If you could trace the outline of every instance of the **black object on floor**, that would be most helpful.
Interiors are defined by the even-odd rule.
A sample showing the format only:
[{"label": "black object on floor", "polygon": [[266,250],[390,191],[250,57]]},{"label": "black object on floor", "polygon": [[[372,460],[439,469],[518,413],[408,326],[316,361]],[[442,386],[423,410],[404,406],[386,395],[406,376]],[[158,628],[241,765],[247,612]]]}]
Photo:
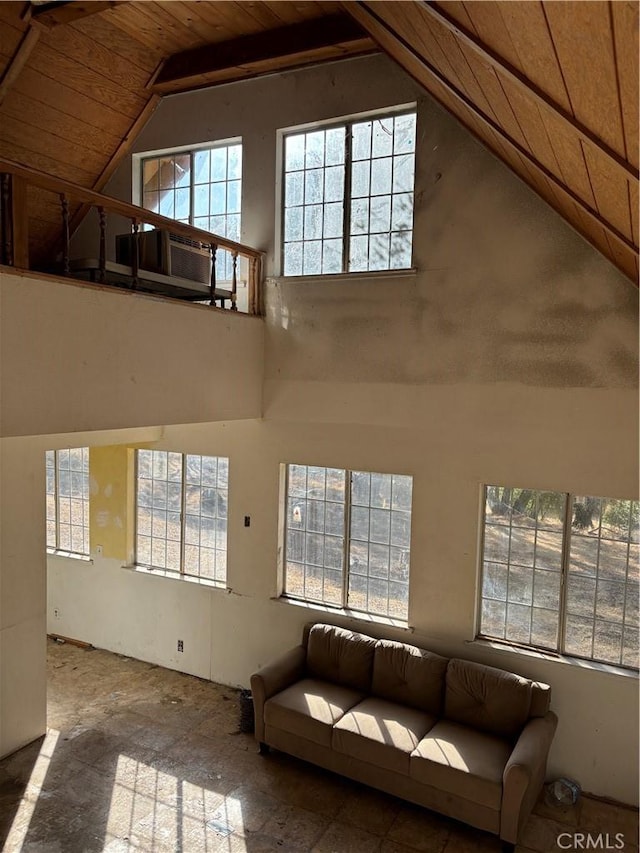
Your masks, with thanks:
[{"label": "black object on floor", "polygon": [[239,716],[239,728],[241,732],[250,734],[254,732],[254,709],[253,705],[252,694],[250,690],[241,690],[239,698],[240,707]]}]

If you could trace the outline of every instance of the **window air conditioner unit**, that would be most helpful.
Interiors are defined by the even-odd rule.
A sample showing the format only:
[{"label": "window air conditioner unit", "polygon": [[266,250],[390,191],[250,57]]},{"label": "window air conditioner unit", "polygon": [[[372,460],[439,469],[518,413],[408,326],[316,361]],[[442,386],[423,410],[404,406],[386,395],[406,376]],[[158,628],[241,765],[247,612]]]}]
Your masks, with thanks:
[{"label": "window air conditioner unit", "polygon": [[[166,230],[151,230],[138,232],[138,244],[139,270],[185,279],[208,285],[211,279],[211,253],[209,248],[201,243],[173,234]],[[130,267],[133,266],[134,234],[116,235],[116,262]]]}]

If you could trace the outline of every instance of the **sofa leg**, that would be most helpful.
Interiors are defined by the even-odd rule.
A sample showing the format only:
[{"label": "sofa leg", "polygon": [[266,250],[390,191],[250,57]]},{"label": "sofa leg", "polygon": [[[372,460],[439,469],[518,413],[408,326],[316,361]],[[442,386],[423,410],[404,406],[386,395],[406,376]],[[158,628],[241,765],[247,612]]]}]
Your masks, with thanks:
[{"label": "sofa leg", "polygon": [[261,755],[265,755],[269,753],[270,749],[269,745],[263,742],[259,742],[259,754]]}]

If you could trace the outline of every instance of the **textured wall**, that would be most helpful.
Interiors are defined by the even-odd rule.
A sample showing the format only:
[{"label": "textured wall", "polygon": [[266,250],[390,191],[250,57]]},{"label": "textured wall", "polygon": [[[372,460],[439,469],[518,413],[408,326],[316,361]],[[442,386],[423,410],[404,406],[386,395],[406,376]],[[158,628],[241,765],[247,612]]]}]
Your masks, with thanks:
[{"label": "textured wall", "polygon": [[[229,683],[246,684],[253,669],[299,639],[300,625],[314,616],[374,630],[370,623],[271,600],[278,594],[278,495],[280,463],[292,462],[411,474],[414,478],[410,618],[415,633],[396,632],[445,653],[471,657],[550,682],[560,721],[549,770],[576,777],[587,790],[634,803],[638,792],[637,680],[617,672],[475,645],[480,486],[487,482],[624,497],[637,496],[638,445],[637,352],[637,291],[549,209],[381,56],[166,99],[136,144],[136,151],[242,136],[244,147],[244,241],[269,251],[263,421],[168,428],[157,446],[178,451],[230,456],[229,592],[135,573],[111,560],[96,561],[90,573],[53,558],[48,611],[65,601],[65,632],[112,648]],[[414,274],[293,282],[276,279],[276,129],[416,100],[420,103]],[[111,192],[130,197],[130,163],[113,178]],[[185,639],[185,655],[176,661],[175,637]]]},{"label": "textured wall", "polygon": [[0,375],[2,391],[1,435],[25,435],[87,430],[117,429],[261,415],[263,363],[263,324],[260,319],[236,313],[148,297],[142,299],[130,293],[1,271],[0,276]]}]

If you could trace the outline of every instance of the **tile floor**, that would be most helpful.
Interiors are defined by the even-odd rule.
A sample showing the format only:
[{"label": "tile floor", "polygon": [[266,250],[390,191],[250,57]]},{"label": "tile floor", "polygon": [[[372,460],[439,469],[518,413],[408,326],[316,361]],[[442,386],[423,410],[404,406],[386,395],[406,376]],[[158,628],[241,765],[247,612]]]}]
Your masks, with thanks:
[{"label": "tile floor", "polygon": [[[260,758],[252,736],[238,733],[238,691],[100,650],[86,650],[49,641],[49,726],[47,736],[0,762],[0,844],[6,853],[76,853],[143,851],[186,853],[305,853],[466,853],[500,851],[502,845],[493,837],[277,753]],[[637,853],[638,812],[584,798],[578,808],[561,811],[539,804],[524,831],[519,852],[585,849],[586,833],[600,837],[600,849],[616,849],[617,833],[624,833],[624,850]],[[561,835],[561,848],[556,843],[560,833],[584,833],[582,847],[571,844],[571,835]]]}]

